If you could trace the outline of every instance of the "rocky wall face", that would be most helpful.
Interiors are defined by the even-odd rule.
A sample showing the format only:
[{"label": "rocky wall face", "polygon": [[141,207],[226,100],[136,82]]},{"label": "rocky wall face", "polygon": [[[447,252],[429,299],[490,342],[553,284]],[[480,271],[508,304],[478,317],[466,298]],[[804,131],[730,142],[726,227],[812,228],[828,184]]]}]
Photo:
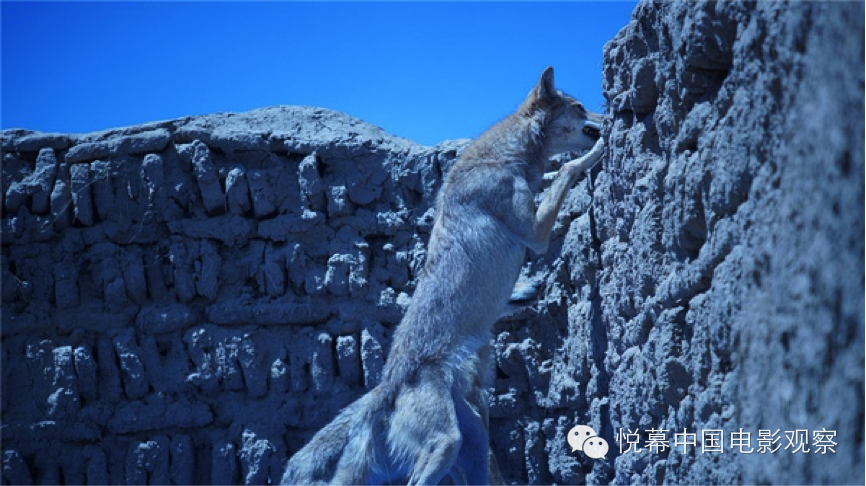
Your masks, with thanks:
[{"label": "rocky wall face", "polygon": [[[513,484],[678,483],[863,483],[864,268],[863,249],[863,5],[855,4],[728,3],[639,4],[629,25],[606,46],[603,86],[610,105],[605,162],[570,192],[547,255],[531,258],[524,271],[541,282],[538,303],[496,324],[490,394],[491,443],[506,481]],[[423,261],[437,187],[466,140],[425,148],[338,113],[313,108],[279,107],[244,113],[190,118],[86,135],[2,132],[2,445],[5,483],[262,483],[279,479],[286,460],[341,409],[376,383],[393,330],[404,312]],[[577,424],[590,426],[611,446],[606,461],[570,451],[566,435]],[[646,447],[649,430],[698,432],[695,446],[651,453]],[[729,433],[751,432],[751,446],[758,450],[758,430],[778,431],[781,449],[773,454],[733,450]],[[701,430],[724,430],[725,453],[700,453]],[[786,430],[808,429],[810,453],[786,451]],[[835,453],[815,454],[813,431],[835,430]],[[636,431],[643,452],[620,452],[618,430]]]},{"label": "rocky wall face", "polygon": [[245,113],[192,118],[81,136],[12,131],[3,132],[3,442],[5,483],[261,483],[280,478],[286,459],[341,408],[376,383],[388,349],[390,332],[400,319],[423,260],[426,240],[432,223],[432,203],[443,175],[465,141],[424,148],[342,114],[303,107],[277,107]]},{"label": "rocky wall face", "polygon": [[[643,453],[615,451],[615,470],[602,478],[617,483],[763,483],[786,484],[821,483],[862,484],[864,459],[864,269],[863,3],[642,3],[636,8],[631,22],[605,48],[604,89],[613,115],[607,131],[611,152],[597,181],[593,207],[599,239],[599,305],[607,352],[598,376],[606,377],[607,407],[599,416],[615,430],[638,430]],[[668,438],[684,429],[697,434],[697,446],[654,452],[646,450],[649,430],[666,429]],[[724,431],[723,453],[701,453],[703,432]],[[776,453],[760,452],[759,431],[779,432]],[[820,449],[822,430],[835,431],[835,453]],[[730,444],[750,432],[752,454]],[[806,442],[799,452],[787,439],[805,429]]]}]

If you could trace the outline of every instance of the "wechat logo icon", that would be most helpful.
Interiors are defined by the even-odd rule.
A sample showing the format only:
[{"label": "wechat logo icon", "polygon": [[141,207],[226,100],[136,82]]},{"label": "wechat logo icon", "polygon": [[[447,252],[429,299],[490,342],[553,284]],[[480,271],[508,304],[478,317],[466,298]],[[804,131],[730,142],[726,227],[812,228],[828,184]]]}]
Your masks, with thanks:
[{"label": "wechat logo icon", "polygon": [[574,427],[568,432],[567,441],[572,448],[572,452],[578,451],[582,451],[589,457],[595,459],[601,458],[605,459],[610,445],[604,439],[599,437],[591,427],[583,425],[579,425]]}]

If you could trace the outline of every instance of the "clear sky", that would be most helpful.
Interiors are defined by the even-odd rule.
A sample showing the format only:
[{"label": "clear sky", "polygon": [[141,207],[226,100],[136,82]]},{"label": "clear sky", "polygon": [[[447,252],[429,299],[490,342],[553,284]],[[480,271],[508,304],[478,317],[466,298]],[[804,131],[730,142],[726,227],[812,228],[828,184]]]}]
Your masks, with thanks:
[{"label": "clear sky", "polygon": [[344,112],[421,143],[434,144],[446,139],[474,137],[514,109],[532,87],[545,66],[554,65],[558,87],[582,100],[591,109],[601,111],[602,48],[628,21],[636,2],[502,3],[277,3],[182,2],[20,3],[2,1],[2,117],[0,127],[63,132],[85,132],[186,116],[287,104],[322,106]]}]

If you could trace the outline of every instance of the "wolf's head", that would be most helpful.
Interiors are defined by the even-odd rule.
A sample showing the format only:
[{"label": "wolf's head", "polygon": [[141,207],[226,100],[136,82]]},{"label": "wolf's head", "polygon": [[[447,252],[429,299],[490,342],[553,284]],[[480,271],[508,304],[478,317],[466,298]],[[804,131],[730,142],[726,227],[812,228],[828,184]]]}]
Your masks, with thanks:
[{"label": "wolf's head", "polygon": [[544,147],[547,157],[562,153],[587,150],[592,148],[600,137],[601,121],[601,114],[589,112],[577,99],[555,89],[553,67],[548,67],[542,74],[537,84],[530,93],[520,109],[530,116],[539,113],[545,113],[545,119],[540,127]]}]

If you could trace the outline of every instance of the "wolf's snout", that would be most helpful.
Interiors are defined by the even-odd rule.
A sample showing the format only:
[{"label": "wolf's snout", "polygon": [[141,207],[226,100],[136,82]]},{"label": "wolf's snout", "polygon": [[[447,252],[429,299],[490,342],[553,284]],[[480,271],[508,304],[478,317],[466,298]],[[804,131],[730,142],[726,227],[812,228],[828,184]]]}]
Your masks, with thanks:
[{"label": "wolf's snout", "polygon": [[582,131],[583,133],[594,140],[598,140],[600,137],[600,127],[594,123],[588,122],[583,126]]}]

